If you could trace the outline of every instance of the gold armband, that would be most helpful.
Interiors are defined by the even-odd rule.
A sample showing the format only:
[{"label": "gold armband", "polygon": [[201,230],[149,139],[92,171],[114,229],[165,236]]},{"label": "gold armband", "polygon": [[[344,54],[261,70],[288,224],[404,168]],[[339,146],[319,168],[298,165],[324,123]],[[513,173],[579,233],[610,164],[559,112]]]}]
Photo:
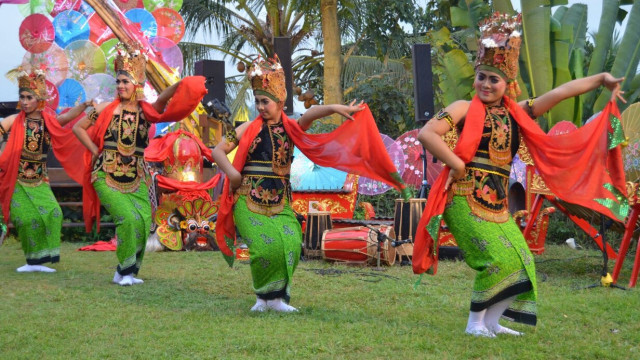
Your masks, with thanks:
[{"label": "gold armband", "polygon": [[451,129],[455,129],[456,128],[452,118],[450,114],[442,109],[436,114],[435,118],[438,120],[440,120],[444,119],[449,125]]},{"label": "gold armband", "polygon": [[95,109],[95,108],[91,110],[87,116],[89,120],[90,120],[92,124],[95,124],[96,120],[97,120],[99,115]]},{"label": "gold armband", "polygon": [[233,143],[237,145],[238,145],[239,141],[238,142],[237,134],[235,128],[232,128],[226,132],[225,137],[226,141],[229,143]]},{"label": "gold armband", "polygon": [[7,132],[0,123],[0,135],[3,136],[7,134]]},{"label": "gold armband", "polygon": [[527,104],[527,113],[530,117],[535,119],[535,117],[533,113],[533,108],[534,102],[536,98],[534,97],[530,97],[532,98],[527,99],[526,106]]}]

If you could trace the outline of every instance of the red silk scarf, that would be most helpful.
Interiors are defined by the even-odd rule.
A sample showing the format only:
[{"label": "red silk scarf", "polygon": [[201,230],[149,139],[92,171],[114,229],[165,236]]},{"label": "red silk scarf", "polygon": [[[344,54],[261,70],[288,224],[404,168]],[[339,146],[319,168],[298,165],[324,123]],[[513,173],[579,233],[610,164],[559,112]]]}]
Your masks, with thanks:
[{"label": "red silk scarf", "polygon": [[[21,111],[16,118],[12,126],[7,144],[3,152],[0,156],[0,199],[2,206],[2,211],[7,222],[10,221],[10,203],[12,195],[14,191],[17,178],[19,163],[24,143],[25,127],[25,112]],[[82,145],[74,135],[71,129],[63,128],[58,121],[54,113],[48,110],[41,112],[46,128],[51,137],[53,150],[55,155],[69,176],[76,182],[81,183],[82,177],[82,167],[77,165],[82,163],[82,152],[78,150]]]},{"label": "red silk scarf", "polygon": [[[607,189],[605,184],[611,185],[622,194],[626,194],[625,179],[620,146],[608,150],[608,137],[610,129],[610,115],[620,117],[619,111],[615,102],[609,102],[599,116],[584,126],[571,133],[552,136],[545,133],[538,125],[518,104],[507,97],[503,97],[504,104],[517,123],[523,138],[534,161],[536,168],[552,193],[562,200],[592,209],[614,219],[622,220],[601,202],[620,203],[616,195]],[[437,242],[426,229],[432,219],[442,214],[446,204],[447,194],[444,187],[451,168],[445,167],[431,188],[425,209],[419,223],[414,245],[412,262],[414,273],[419,274],[431,269],[434,275],[437,271]],[[472,101],[467,114],[461,135],[453,152],[466,163],[472,159],[479,145],[485,118],[485,106],[476,96]]]},{"label": "red silk scarf", "polygon": [[[282,113],[283,124],[288,135],[296,146],[312,161],[318,165],[328,167],[382,181],[394,187],[406,195],[408,190],[399,175],[392,161],[389,157],[372,114],[365,103],[363,110],[353,114],[354,121],[347,120],[333,132],[322,134],[307,134],[299,125],[296,120],[291,119]],[[216,235],[218,244],[224,255],[233,256],[230,246],[235,244],[235,224],[233,218],[233,211],[234,199],[230,189],[228,178],[225,178],[223,193],[220,199],[220,206],[216,228]],[[233,163],[234,168],[240,172],[244,167],[249,147],[262,128],[263,120],[260,116],[253,120],[241,138]]]},{"label": "red silk scarf", "polygon": [[[150,103],[143,101],[139,102],[146,120],[151,123],[178,121],[190,115],[195,109],[207,91],[205,87],[205,78],[201,76],[191,76],[181,80],[164,112],[159,114]],[[95,220],[97,223],[97,231],[100,231],[100,202],[91,182],[91,174],[92,170],[91,163],[92,155],[89,150],[85,148],[83,162],[78,162],[83,165],[83,175],[81,183],[83,187],[83,212],[86,232],[91,232]],[[87,130],[91,139],[98,147],[100,153],[104,147],[104,137],[120,100],[116,99],[101,112],[93,127]]]}]

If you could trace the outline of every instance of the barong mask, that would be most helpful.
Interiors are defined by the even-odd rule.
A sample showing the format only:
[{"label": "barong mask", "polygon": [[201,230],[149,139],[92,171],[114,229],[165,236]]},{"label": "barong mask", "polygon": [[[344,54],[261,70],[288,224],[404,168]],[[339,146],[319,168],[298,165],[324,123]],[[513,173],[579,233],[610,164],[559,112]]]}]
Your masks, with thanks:
[{"label": "barong mask", "polygon": [[480,29],[481,35],[478,42],[478,52],[475,67],[476,71],[481,70],[485,70],[497,73],[503,77],[507,83],[506,95],[514,100],[521,92],[517,80],[519,69],[518,65],[519,51],[521,44],[521,13],[513,16],[496,12],[491,17],[484,20],[480,25]]},{"label": "barong mask", "polygon": [[247,75],[253,89],[254,95],[264,95],[276,102],[284,102],[287,96],[284,71],[276,54],[273,59],[264,60],[260,58],[255,61],[249,69]]},{"label": "barong mask", "polygon": [[162,195],[158,208],[155,215],[155,221],[159,226],[157,231],[159,243],[172,250],[202,251],[213,250],[219,250],[213,234],[215,226],[214,222],[218,210],[218,206],[215,202],[201,198],[193,200],[185,200],[183,196],[175,193]]}]

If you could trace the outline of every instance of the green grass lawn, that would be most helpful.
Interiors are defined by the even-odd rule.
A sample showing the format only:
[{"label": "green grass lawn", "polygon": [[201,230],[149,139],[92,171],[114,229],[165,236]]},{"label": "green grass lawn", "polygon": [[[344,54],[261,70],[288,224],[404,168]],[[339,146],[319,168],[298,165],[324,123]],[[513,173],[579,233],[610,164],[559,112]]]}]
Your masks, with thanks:
[{"label": "green grass lawn", "polygon": [[[386,359],[640,359],[640,297],[637,290],[623,291],[610,288],[579,289],[600,280],[601,257],[597,251],[578,251],[551,245],[544,255],[536,257],[539,283],[539,322],[536,328],[518,324],[507,325],[526,333],[524,337],[475,338],[464,334],[474,272],[462,262],[443,261],[436,276],[425,276],[416,291],[413,286],[417,278],[408,267],[395,266],[383,271],[329,264],[322,261],[301,262],[293,281],[291,304],[299,308],[299,314],[249,313],[254,301],[248,264],[237,264],[230,270],[218,252],[197,253],[169,252],[147,254],[140,276],[146,282],[140,286],[122,287],[109,283],[115,270],[116,258],[113,252],[77,252],[83,244],[62,243],[61,263],[54,265],[58,272],[51,274],[14,272],[24,261],[20,245],[10,238],[0,249],[0,359]],[[627,285],[633,259],[632,254],[623,268],[620,284]]]}]

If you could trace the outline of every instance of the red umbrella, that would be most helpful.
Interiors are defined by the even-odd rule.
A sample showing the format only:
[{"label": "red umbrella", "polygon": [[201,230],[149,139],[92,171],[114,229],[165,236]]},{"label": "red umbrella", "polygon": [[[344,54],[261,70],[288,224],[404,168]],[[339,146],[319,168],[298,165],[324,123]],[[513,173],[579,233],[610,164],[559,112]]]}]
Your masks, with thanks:
[{"label": "red umbrella", "polygon": [[61,12],[68,10],[72,10],[79,11],[80,7],[82,3],[82,0],[55,0],[55,3],[51,12],[51,16],[55,17],[55,16]]},{"label": "red umbrella", "polygon": [[98,14],[94,13],[88,19],[89,24],[90,28],[90,35],[89,40],[96,44],[100,45],[109,39],[115,38],[115,36],[110,28],[103,21]]},{"label": "red umbrella", "polygon": [[[423,176],[423,162],[422,160],[423,148],[417,138],[419,129],[414,129],[403,134],[396,139],[396,141],[402,148],[405,158],[405,165],[402,177],[406,184],[419,188],[422,184]],[[442,170],[442,163],[440,162],[434,163],[432,155],[427,152],[427,180],[429,184],[433,184]]]},{"label": "red umbrella", "polygon": [[26,17],[22,22],[19,29],[19,37],[21,45],[29,52],[36,54],[44,52],[50,48],[55,38],[55,31],[52,23],[44,14],[33,14]]},{"label": "red umbrella", "polygon": [[157,36],[166,38],[170,40],[175,44],[179,43],[183,38],[185,31],[185,26],[182,16],[176,11],[169,8],[161,8],[154,10],[152,14],[156,20],[157,24]]}]

